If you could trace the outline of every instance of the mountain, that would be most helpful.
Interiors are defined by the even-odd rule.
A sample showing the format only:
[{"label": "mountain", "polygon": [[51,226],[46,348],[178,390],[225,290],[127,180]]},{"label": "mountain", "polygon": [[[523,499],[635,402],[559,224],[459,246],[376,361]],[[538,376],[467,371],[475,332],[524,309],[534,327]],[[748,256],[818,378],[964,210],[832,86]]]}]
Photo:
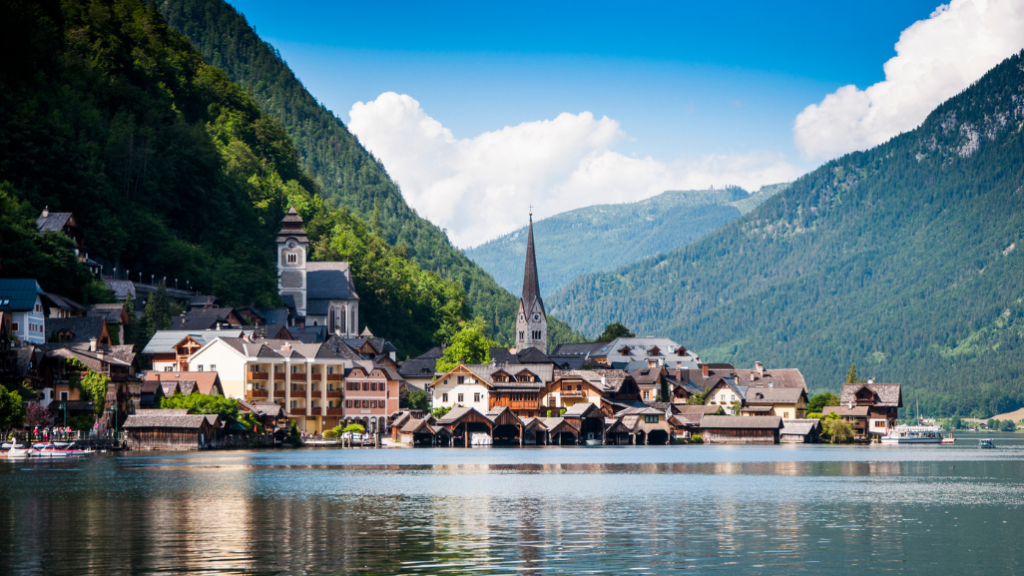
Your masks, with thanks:
[{"label": "mountain", "polygon": [[[672,191],[635,203],[592,206],[559,214],[534,223],[537,254],[543,294],[545,298],[555,293],[578,276],[594,272],[609,270],[686,245],[751,210],[773,194],[785,188],[787,183],[763,187],[752,195],[737,186],[720,190]],[[516,231],[466,251],[466,255],[484,269],[504,288],[515,294],[521,292],[525,250],[526,226]]]},{"label": "mountain", "polygon": [[38,277],[44,289],[87,300],[98,297],[73,255],[71,243],[59,233],[37,234],[34,220],[46,205],[52,211],[73,212],[85,233],[90,255],[123,271],[153,273],[219,296],[229,305],[278,303],[274,240],[285,210],[293,203],[306,221],[314,259],[348,259],[361,297],[360,320],[394,342],[402,354],[417,354],[449,337],[470,314],[463,286],[422,269],[349,211],[324,203],[317,182],[300,164],[298,154],[284,128],[220,70],[205,63],[190,41],[168,27],[155,6],[142,0],[16,1],[0,3],[0,49],[11,56],[0,69],[0,246],[2,277]]},{"label": "mountain", "polygon": [[862,375],[903,383],[905,404],[920,399],[922,413],[986,416],[1024,407],[1024,162],[1024,51],[1005,60],[968,89],[937,107],[919,127],[868,151],[849,154],[807,174],[751,212],[687,246],[613,271],[580,277],[548,301],[549,309],[585,333],[596,334],[607,321],[618,320],[640,333],[669,335],[700,353],[703,359],[748,366],[761,359],[769,366],[798,366],[813,389],[835,391],[852,362]]},{"label": "mountain", "polygon": [[[490,335],[502,343],[511,344],[514,321],[518,299],[500,286],[482,269],[451,245],[444,231],[417,215],[405,202],[397,185],[391,180],[382,164],[367,151],[332,112],[320,105],[301,83],[273,47],[260,39],[241,14],[224,0],[160,0],[156,3],[169,25],[189,38],[209,64],[223,70],[231,80],[242,86],[268,115],[278,120],[292,139],[299,153],[301,164],[317,181],[325,201],[332,206],[345,208],[371,224],[371,229],[423,267],[460,284],[468,295],[473,315],[484,320]],[[554,345],[581,339],[564,322],[550,318],[549,341]]]}]

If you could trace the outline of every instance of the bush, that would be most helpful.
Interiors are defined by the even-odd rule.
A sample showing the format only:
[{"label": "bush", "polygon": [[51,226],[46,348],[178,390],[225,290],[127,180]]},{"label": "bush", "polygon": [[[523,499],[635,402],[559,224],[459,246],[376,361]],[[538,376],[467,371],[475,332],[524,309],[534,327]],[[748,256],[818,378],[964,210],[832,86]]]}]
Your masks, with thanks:
[{"label": "bush", "polygon": [[827,437],[830,443],[835,444],[844,444],[851,443],[854,439],[854,433],[852,425],[847,421],[836,417],[832,419],[833,414],[829,417],[822,421],[823,427],[823,437]]},{"label": "bush", "polygon": [[190,414],[218,414],[223,421],[238,419],[238,404],[237,400],[216,395],[197,394],[185,395],[177,394],[161,401],[161,409],[188,409]]},{"label": "bush", "polygon": [[340,425],[336,427],[323,432],[323,439],[331,439],[339,437],[342,432]]},{"label": "bush", "polygon": [[365,432],[365,427],[360,424],[353,423],[346,426],[345,427],[342,432],[347,433],[356,433],[360,434]]},{"label": "bush", "polygon": [[426,392],[422,390],[410,390],[408,393],[408,407],[415,410],[421,410],[426,411],[429,406],[429,398]]},{"label": "bush", "polygon": [[819,421],[822,417],[822,413],[818,412],[809,412],[805,415],[807,419],[819,419]]},{"label": "bush", "polygon": [[698,433],[695,433],[690,436],[690,444],[702,444],[704,443],[703,439],[702,434]]},{"label": "bush", "polygon": [[439,419],[443,418],[451,409],[450,407],[439,407],[431,410],[431,414],[434,418]]}]

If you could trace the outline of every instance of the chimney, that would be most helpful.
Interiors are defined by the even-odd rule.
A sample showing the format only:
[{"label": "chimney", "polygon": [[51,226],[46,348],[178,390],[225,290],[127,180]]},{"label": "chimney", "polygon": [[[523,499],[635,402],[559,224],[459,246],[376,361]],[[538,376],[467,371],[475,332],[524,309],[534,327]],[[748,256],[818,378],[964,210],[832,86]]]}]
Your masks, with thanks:
[{"label": "chimney", "polygon": [[756,375],[753,371],[749,375],[749,379],[751,382],[755,381]]},{"label": "chimney", "polygon": [[284,351],[291,351],[292,348],[290,342],[286,342],[282,345],[281,350]]},{"label": "chimney", "polygon": [[708,377],[709,375],[709,366],[706,364],[702,364],[702,373],[704,377]]},{"label": "chimney", "polygon": [[602,386],[606,386],[607,384],[606,376],[602,374],[601,378],[601,382]]},{"label": "chimney", "polygon": [[676,381],[681,383],[683,382],[682,373],[682,363],[677,360],[676,365],[675,377]]},{"label": "chimney", "polygon": [[867,384],[873,384],[875,383],[874,378],[868,378],[867,380]]},{"label": "chimney", "polygon": [[221,329],[221,323],[218,321],[215,328],[218,331],[222,330]]},{"label": "chimney", "polygon": [[764,370],[764,366],[762,362],[758,360],[755,364],[755,368],[759,374],[763,374]]},{"label": "chimney", "polygon": [[92,353],[97,351],[97,338],[94,337],[89,339],[89,349]]},{"label": "chimney", "polygon": [[48,207],[48,205],[44,207],[44,209],[41,214],[42,218],[47,218],[49,214]]}]

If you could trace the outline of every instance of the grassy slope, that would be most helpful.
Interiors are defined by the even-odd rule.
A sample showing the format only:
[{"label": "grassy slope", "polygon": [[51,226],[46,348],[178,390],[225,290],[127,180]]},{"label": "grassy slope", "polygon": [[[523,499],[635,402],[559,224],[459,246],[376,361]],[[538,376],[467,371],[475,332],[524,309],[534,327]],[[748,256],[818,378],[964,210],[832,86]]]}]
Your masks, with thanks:
[{"label": "grassy slope", "polygon": [[702,352],[702,357],[748,365],[757,360],[802,368],[812,389],[836,389],[850,363],[855,361],[863,374],[904,383],[907,403],[920,397],[922,409],[937,414],[999,413],[1024,405],[1024,305],[1024,249],[1024,105],[1024,72],[1019,54],[999,65],[975,85],[935,110],[920,128],[866,152],[850,154],[819,168],[752,212],[687,247],[612,272],[582,277],[550,300],[550,309],[586,333],[598,329],[602,318],[615,317],[645,333],[665,333]]}]

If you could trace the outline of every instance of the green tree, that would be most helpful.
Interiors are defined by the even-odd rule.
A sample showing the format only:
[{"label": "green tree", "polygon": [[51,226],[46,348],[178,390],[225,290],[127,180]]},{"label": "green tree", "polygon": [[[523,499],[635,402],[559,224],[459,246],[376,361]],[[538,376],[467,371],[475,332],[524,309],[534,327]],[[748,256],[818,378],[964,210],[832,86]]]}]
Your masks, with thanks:
[{"label": "green tree", "polygon": [[443,373],[452,370],[460,364],[486,364],[491,360],[489,351],[491,347],[496,347],[497,343],[489,339],[483,329],[482,323],[475,321],[465,324],[461,330],[452,337],[451,341],[445,349],[436,364],[436,372]]},{"label": "green tree", "polygon": [[426,411],[429,407],[429,396],[424,390],[410,390],[408,396],[408,405],[409,409]]},{"label": "green tree", "polygon": [[952,429],[961,429],[963,426],[963,422],[960,416],[953,416],[950,421],[950,425]]},{"label": "green tree", "polygon": [[836,413],[832,413],[821,421],[823,429],[822,436],[833,444],[844,444],[851,443],[854,439],[854,432],[851,424],[847,421],[841,418]]},{"label": "green tree", "polygon": [[346,425],[342,432],[345,433],[353,433],[360,434],[365,432],[365,428],[363,425],[356,423]]},{"label": "green tree", "polygon": [[440,419],[444,417],[451,409],[450,407],[438,407],[434,408],[430,411],[432,416],[436,419]]},{"label": "green tree", "polygon": [[88,369],[86,374],[81,380],[80,384],[81,388],[85,394],[94,404],[94,409],[97,415],[102,414],[106,407],[107,396],[111,380],[102,374]]},{"label": "green tree", "polygon": [[595,342],[610,342],[618,338],[623,337],[628,338],[635,337],[635,333],[631,332],[628,328],[619,322],[607,324],[602,334],[598,336]]},{"label": "green tree", "polygon": [[857,370],[855,364],[851,364],[851,365],[846,377],[846,383],[850,384],[855,383],[863,383],[866,381],[859,378]]},{"label": "green tree", "polygon": [[691,395],[687,402],[688,405],[704,405],[706,402],[707,396],[710,390],[704,390],[706,391]]},{"label": "green tree", "polygon": [[197,394],[186,395],[177,394],[164,399],[161,404],[161,409],[188,409],[190,414],[218,414],[223,421],[234,420],[238,418],[238,402],[234,399],[216,395]]},{"label": "green tree", "polygon": [[149,299],[147,300],[142,320],[144,332],[144,341],[148,341],[156,331],[170,329],[170,324],[171,310],[170,303],[167,293],[165,284],[161,281],[156,290],[150,294]]},{"label": "green tree", "polygon": [[822,413],[825,406],[838,406],[840,401],[839,397],[831,393],[822,393],[814,396],[808,401],[807,408],[807,413]]},{"label": "green tree", "polygon": [[1016,431],[1017,427],[1012,420],[1003,420],[1000,425],[999,430],[1005,432],[1012,432]]},{"label": "green tree", "polygon": [[21,426],[27,413],[21,396],[16,392],[10,391],[2,385],[0,385],[0,431],[3,431],[5,435],[11,429]]}]

